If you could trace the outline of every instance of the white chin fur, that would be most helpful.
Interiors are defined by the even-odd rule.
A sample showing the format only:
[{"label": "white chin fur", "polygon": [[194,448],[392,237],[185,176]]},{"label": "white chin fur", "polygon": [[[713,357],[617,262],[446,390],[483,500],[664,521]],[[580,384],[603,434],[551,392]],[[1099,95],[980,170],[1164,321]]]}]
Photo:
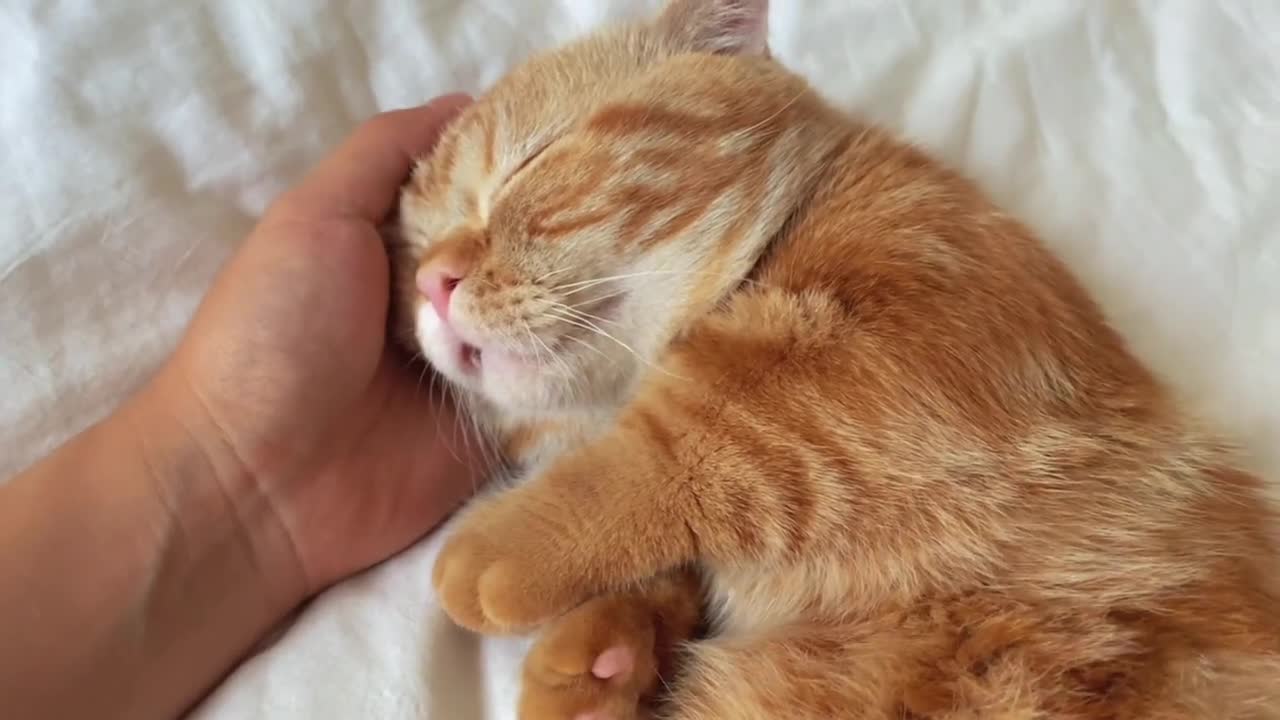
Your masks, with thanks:
[{"label": "white chin fur", "polygon": [[417,310],[415,326],[416,338],[424,356],[451,384],[467,393],[474,394],[499,411],[515,416],[572,410],[592,410],[617,404],[635,372],[634,362],[628,355],[610,346],[563,355],[552,365],[533,366],[517,359],[494,356],[486,363],[482,356],[479,370],[462,366],[457,340],[429,304],[423,303]]},{"label": "white chin fur", "polygon": [[453,383],[465,387],[469,386],[457,361],[456,354],[451,352],[444,327],[439,317],[429,304],[421,303],[416,311],[415,324],[415,337],[424,357],[441,373]]},{"label": "white chin fur", "polygon": [[423,303],[417,310],[415,321],[415,337],[425,358],[452,384],[466,392],[478,395],[494,406],[512,412],[527,412],[560,407],[563,403],[554,387],[559,382],[550,382],[546,374],[553,370],[530,367],[512,359],[495,357],[486,365],[482,358],[480,371],[464,368],[461,364],[456,340],[430,305]]}]

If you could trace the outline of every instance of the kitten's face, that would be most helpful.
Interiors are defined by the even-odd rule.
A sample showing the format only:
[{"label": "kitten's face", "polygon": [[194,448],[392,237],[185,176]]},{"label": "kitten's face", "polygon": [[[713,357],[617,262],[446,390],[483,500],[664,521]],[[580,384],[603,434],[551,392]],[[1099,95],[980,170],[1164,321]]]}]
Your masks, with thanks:
[{"label": "kitten's face", "polygon": [[613,407],[670,338],[681,316],[699,303],[714,302],[726,284],[707,279],[734,269],[735,250],[712,247],[696,238],[723,235],[734,209],[715,195],[730,192],[734,173],[748,171],[732,162],[730,146],[707,149],[706,142],[724,144],[723,127],[703,136],[686,122],[672,126],[653,121],[654,69],[675,56],[698,52],[727,54],[764,52],[764,0],[678,0],[654,23],[611,30],[533,60],[513,72],[451,125],[433,155],[419,166],[401,201],[399,237],[394,245],[398,309],[422,354],[453,384],[503,412],[519,416],[551,411]]}]

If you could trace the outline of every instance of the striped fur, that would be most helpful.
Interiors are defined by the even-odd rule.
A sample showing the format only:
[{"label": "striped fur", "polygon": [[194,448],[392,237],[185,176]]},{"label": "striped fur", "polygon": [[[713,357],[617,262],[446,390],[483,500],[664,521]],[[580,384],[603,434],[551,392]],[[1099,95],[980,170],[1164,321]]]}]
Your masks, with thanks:
[{"label": "striped fur", "polygon": [[[973,185],[920,152],[831,108],[801,80],[766,57],[763,0],[675,0],[655,22],[610,29],[521,65],[455,122],[404,191],[394,259],[403,329],[530,480],[474,503],[439,558],[434,580],[450,616],[478,632],[545,630],[525,666],[524,720],[843,718],[1257,719],[1280,719],[1280,615],[1272,518],[1254,477],[1236,468],[1230,449],[1198,426],[1134,357],[1070,274],[1024,227],[995,208]],[[445,323],[414,288],[414,274],[446,265],[460,277]]]}]

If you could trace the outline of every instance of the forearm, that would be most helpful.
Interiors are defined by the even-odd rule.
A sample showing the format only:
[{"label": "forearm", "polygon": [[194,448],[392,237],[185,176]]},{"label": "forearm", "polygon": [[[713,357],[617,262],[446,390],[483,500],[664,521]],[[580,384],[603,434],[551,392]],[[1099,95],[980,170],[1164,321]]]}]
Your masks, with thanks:
[{"label": "forearm", "polygon": [[264,560],[259,530],[271,533],[270,507],[237,494],[235,470],[198,445],[177,417],[158,416],[154,399],[145,393],[0,490],[0,621],[7,629],[0,647],[0,703],[12,717],[161,719],[175,717],[216,682],[298,599],[290,577],[270,577],[289,570]]}]

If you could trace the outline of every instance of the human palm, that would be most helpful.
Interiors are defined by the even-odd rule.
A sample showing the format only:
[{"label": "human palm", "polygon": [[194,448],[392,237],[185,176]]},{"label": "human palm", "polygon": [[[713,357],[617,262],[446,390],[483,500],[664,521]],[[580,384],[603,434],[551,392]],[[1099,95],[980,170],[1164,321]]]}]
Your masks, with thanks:
[{"label": "human palm", "polygon": [[242,477],[264,496],[284,527],[311,591],[375,563],[406,546],[438,522],[443,508],[451,507],[472,491],[475,477],[451,409],[433,401],[419,377],[386,342],[390,268],[376,227],[389,210],[415,156],[429,149],[443,124],[462,102],[451,97],[419,110],[385,115],[366,127],[270,211],[218,279],[202,305],[171,363],[220,434]]}]

